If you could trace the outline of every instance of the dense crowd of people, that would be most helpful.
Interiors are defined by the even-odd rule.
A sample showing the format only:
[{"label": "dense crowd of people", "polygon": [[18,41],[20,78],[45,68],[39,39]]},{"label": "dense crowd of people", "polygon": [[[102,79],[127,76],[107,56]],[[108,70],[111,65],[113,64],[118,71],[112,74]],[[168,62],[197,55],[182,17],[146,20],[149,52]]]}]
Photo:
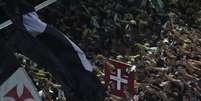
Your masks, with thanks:
[{"label": "dense crowd of people", "polygon": [[[107,101],[133,101],[199,101],[201,98],[201,82],[200,78],[201,74],[201,31],[198,29],[201,28],[201,1],[197,0],[114,0],[62,0],[40,12],[39,13],[40,17],[45,21],[55,26],[65,33],[81,47],[86,52],[88,57],[98,72],[98,76],[103,74],[103,65],[107,58],[112,58],[120,60],[136,66],[136,70],[137,88],[136,93],[134,96],[126,98],[117,98],[112,95],[108,95]],[[60,86],[53,83],[57,82],[53,80],[51,75],[48,80],[42,80],[40,85],[49,85],[47,89],[52,89],[56,88],[55,93],[46,99],[56,99],[57,99]],[[8,29],[10,30],[4,30],[0,32],[6,35],[14,30]],[[35,0],[28,0],[34,4],[39,2]],[[67,100],[62,96],[62,101]],[[102,79],[103,75],[99,77]]]},{"label": "dense crowd of people", "polygon": [[194,29],[188,29],[185,27],[181,27],[179,28],[171,29],[168,33],[167,38],[160,42],[158,47],[160,51],[155,53],[145,55],[143,58],[146,64],[145,68],[141,69],[139,69],[139,75],[137,76],[143,76],[140,83],[139,84],[139,89],[138,93],[140,97],[140,101],[199,101],[201,98],[201,82],[200,77],[201,73],[200,69],[201,63],[201,51],[200,53],[201,48],[200,31],[198,31]]}]

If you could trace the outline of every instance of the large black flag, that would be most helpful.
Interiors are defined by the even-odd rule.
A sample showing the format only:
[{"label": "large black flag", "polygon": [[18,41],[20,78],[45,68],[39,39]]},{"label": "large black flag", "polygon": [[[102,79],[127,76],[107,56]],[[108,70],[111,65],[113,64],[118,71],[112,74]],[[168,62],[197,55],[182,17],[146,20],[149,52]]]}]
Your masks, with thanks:
[{"label": "large black flag", "polygon": [[[9,8],[9,13],[16,27],[18,27],[18,32],[13,38],[10,44],[11,47],[15,47],[16,51],[21,53],[27,56],[39,64],[47,68],[55,75],[57,79],[61,80],[66,87],[65,88],[66,92],[69,93],[69,90],[72,91],[74,97],[73,100],[76,101],[104,101],[105,92],[97,77],[92,73],[92,67],[88,60],[87,60],[85,55],[83,51],[72,41],[66,36],[55,28],[41,21],[38,16],[34,9],[25,3],[21,0],[17,2],[16,1],[16,5]],[[21,16],[16,17],[15,11],[17,7]],[[9,0],[7,1],[13,1]]]},{"label": "large black flag", "polygon": [[12,49],[9,49],[6,45],[6,41],[1,38],[0,39],[0,86],[10,75],[11,77],[12,73],[14,73],[20,65],[18,63],[16,58],[11,50]]}]

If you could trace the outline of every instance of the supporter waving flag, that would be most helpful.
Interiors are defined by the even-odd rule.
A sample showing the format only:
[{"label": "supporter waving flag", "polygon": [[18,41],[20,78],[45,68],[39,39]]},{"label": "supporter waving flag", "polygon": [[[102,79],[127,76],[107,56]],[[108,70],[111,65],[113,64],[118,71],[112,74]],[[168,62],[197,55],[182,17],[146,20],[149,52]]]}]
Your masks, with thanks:
[{"label": "supporter waving flag", "polygon": [[[15,27],[17,27],[19,31],[18,32],[26,37],[27,43],[25,41],[20,44],[15,43],[18,49],[15,51],[19,51],[23,54],[29,57],[40,65],[42,65],[50,70],[57,78],[63,82],[67,89],[69,86],[72,91],[73,95],[73,101],[104,101],[105,92],[97,77],[93,74],[91,65],[87,59],[83,51],[72,41],[64,34],[55,28],[40,20],[38,16],[33,7],[28,4],[22,0],[15,2],[15,0],[7,0],[7,4],[9,8],[8,13],[11,17],[11,18],[14,23]],[[18,40],[24,40],[20,35],[15,37],[17,41]],[[25,49],[25,46],[30,47]]]}]

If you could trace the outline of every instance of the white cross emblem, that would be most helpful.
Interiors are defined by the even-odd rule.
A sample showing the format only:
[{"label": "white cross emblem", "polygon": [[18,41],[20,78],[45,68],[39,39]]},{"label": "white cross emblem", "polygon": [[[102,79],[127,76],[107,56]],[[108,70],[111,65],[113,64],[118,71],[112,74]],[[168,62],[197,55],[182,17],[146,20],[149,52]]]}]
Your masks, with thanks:
[{"label": "white cross emblem", "polygon": [[121,90],[121,83],[127,84],[129,82],[127,80],[121,77],[121,69],[117,69],[117,76],[110,75],[110,79],[117,81],[117,90]]}]

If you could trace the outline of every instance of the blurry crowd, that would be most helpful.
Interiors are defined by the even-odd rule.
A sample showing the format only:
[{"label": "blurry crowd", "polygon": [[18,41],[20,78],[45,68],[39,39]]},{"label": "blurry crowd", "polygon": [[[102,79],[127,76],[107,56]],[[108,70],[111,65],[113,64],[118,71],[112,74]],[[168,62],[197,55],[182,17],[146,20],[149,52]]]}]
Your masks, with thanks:
[{"label": "blurry crowd", "polygon": [[153,53],[147,53],[149,54],[143,56],[143,59],[145,67],[143,68],[139,68],[137,71],[140,83],[139,81],[139,87],[137,91],[137,93],[140,97],[140,101],[199,101],[201,98],[201,82],[200,78],[201,74],[201,39],[200,41],[201,36],[200,31],[199,31],[195,29],[189,29],[185,27],[178,27],[180,28],[175,28],[170,30],[167,32],[167,36],[163,40],[159,41],[158,50],[160,50]]},{"label": "blurry crowd", "polygon": [[[107,101],[199,101],[201,98],[201,33],[200,29],[201,27],[201,0],[59,0],[57,3],[39,12],[40,17],[46,22],[55,26],[70,37],[73,40],[84,50],[94,66],[101,80],[103,80],[104,73],[103,72],[104,68],[103,67],[104,62],[109,58],[117,59],[132,65],[136,66],[135,76],[137,81],[136,86],[136,94],[132,96],[127,96],[127,98],[121,98],[108,94]],[[54,80],[52,75],[41,68],[35,70],[33,67],[30,71],[34,77],[40,91],[40,96],[47,95],[49,96],[44,96],[45,101],[51,101],[52,98],[55,101],[66,101],[65,95],[62,91],[62,85],[59,85],[58,81]],[[36,5],[37,0],[28,0]],[[5,30],[1,33],[7,33],[13,30]],[[32,63],[29,67],[34,66]]]}]

